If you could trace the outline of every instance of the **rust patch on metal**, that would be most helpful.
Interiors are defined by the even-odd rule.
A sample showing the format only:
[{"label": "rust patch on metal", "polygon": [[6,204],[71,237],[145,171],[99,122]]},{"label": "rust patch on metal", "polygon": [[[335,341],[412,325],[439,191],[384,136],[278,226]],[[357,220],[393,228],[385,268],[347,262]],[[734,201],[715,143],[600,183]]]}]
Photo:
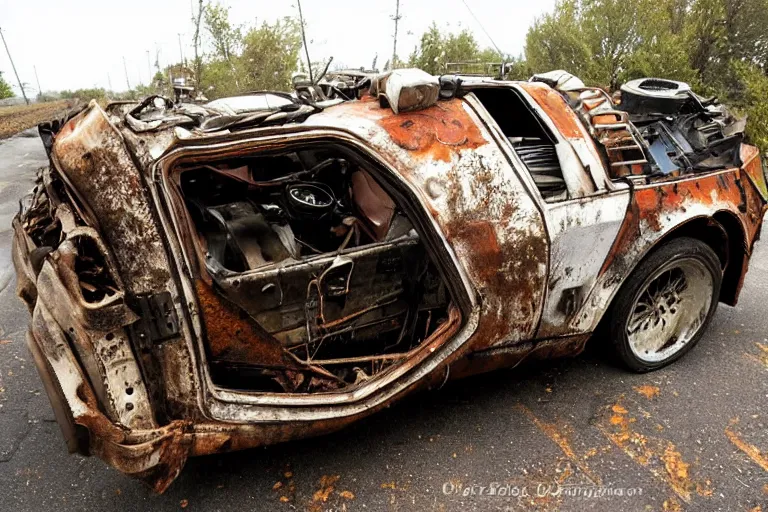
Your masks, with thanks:
[{"label": "rust patch on metal", "polygon": [[468,149],[475,149],[487,143],[476,124],[465,110],[461,101],[456,99],[439,104],[424,110],[387,116],[378,121],[397,145],[419,158],[429,157],[434,160],[450,162],[452,153]]},{"label": "rust patch on metal", "polygon": [[477,221],[465,223],[454,223],[448,229],[447,237],[461,239],[467,246],[472,247],[474,255],[474,275],[482,284],[494,280],[507,282],[512,276],[504,275],[498,272],[504,261],[504,256],[502,252],[502,248],[499,244],[493,224],[489,222]]},{"label": "rust patch on metal", "polygon": [[768,200],[768,184],[766,184],[766,178],[763,172],[763,166],[761,162],[759,149],[753,146],[743,144],[741,148],[741,159],[744,163],[742,167],[743,171],[749,178],[753,185],[764,199]]},{"label": "rust patch on metal", "polygon": [[[546,264],[547,244],[542,237],[521,235],[500,244],[494,223],[485,221],[461,222],[457,221],[447,225],[446,237],[464,252],[473,256],[467,260],[468,270],[484,302],[484,314],[471,341],[474,350],[484,348],[504,339],[504,334],[510,331],[530,332],[534,329],[540,291],[538,287],[541,266]],[[516,304],[519,312],[517,319],[508,317],[505,313],[509,304]]]},{"label": "rust patch on metal", "polygon": [[452,364],[449,375],[450,379],[459,379],[466,376],[489,372],[503,368],[513,368],[528,360],[537,360],[576,356],[583,351],[591,335],[584,334],[546,340],[542,340],[504,347],[493,348],[471,353]]},{"label": "rust patch on metal", "polygon": [[[600,276],[613,267],[621,274],[642,248],[644,237],[651,245],[665,233],[664,222],[668,217],[678,214],[683,214],[693,205],[702,205],[711,209],[710,215],[723,206],[746,222],[746,215],[739,213],[745,209],[749,209],[745,203],[749,202],[753,193],[750,189],[745,190],[735,172],[722,173],[691,180],[664,182],[634,190],[627,213],[613,246],[600,271]],[[750,240],[754,237],[760,224],[756,221],[751,223],[753,227],[747,234]]]},{"label": "rust patch on metal", "polygon": [[278,340],[271,336],[241,310],[221,297],[205,282],[198,280],[196,286],[207,335],[208,346],[214,358],[261,365],[265,367],[298,369],[298,365],[286,355]]},{"label": "rust patch on metal", "polygon": [[546,113],[555,125],[559,132],[566,138],[584,138],[580,123],[576,115],[558,92],[543,84],[529,83],[521,83],[520,85],[523,90],[529,94]]},{"label": "rust patch on metal", "polygon": [[170,278],[163,244],[152,215],[147,194],[144,190],[141,177],[118,131],[111,125],[104,112],[96,103],[92,102],[88,109],[68,122],[57,135],[53,147],[52,158],[63,177],[76,193],[78,199],[87,209],[88,224],[99,230],[112,250],[128,291],[136,294],[151,293],[164,285]]}]

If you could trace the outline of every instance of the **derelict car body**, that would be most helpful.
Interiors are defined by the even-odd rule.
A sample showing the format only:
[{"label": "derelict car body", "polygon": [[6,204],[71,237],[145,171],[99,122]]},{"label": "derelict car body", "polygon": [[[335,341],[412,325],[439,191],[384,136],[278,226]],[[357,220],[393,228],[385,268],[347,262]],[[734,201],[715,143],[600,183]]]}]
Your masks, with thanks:
[{"label": "derelict car body", "polygon": [[630,275],[658,247],[674,238],[694,238],[708,245],[718,258],[717,300],[735,305],[765,210],[766,184],[757,149],[736,139],[713,153],[708,145],[661,165],[649,148],[659,139],[643,134],[596,89],[559,89],[545,84],[480,81],[464,83],[463,94],[400,114],[368,95],[323,109],[309,106],[258,115],[259,127],[221,123],[205,130],[206,112],[172,111],[143,117],[136,105],[113,104],[103,111],[95,102],[66,122],[40,128],[52,161],[15,223],[14,255],[19,294],[33,312],[28,341],[70,450],[99,456],[122,471],[144,479],[161,492],[176,478],[187,457],[274,443],[329,432],[380,409],[414,389],[441,385],[448,379],[511,365],[530,355],[546,357],[579,353]]}]

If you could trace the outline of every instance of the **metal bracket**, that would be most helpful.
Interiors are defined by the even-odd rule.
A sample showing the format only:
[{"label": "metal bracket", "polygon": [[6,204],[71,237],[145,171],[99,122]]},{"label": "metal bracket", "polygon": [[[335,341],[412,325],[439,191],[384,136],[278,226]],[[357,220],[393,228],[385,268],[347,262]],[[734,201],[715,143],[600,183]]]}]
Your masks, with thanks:
[{"label": "metal bracket", "polygon": [[132,338],[137,341],[139,346],[143,347],[160,342],[178,335],[179,331],[178,319],[170,292],[163,292],[158,294],[135,297],[132,304],[134,311],[139,315],[140,319],[128,327]]}]

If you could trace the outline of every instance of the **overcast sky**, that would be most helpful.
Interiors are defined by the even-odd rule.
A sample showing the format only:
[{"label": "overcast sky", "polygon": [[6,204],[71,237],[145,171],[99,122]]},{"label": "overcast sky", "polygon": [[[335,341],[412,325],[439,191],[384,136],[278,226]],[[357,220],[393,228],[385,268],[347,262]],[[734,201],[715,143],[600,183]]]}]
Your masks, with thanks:
[{"label": "overcast sky", "polygon": [[[179,60],[179,32],[185,58],[192,56],[191,0],[0,0],[0,25],[22,81],[37,89],[33,66],[36,66],[41,86],[44,91],[96,87],[112,88],[117,91],[127,89],[124,56],[130,86],[148,82],[148,50],[153,65],[157,49],[160,53],[161,66]],[[315,61],[334,56],[334,63],[352,67],[369,66],[378,53],[378,66],[382,67],[392,53],[393,20],[396,0],[365,0],[361,1],[303,0],[302,6],[307,27],[311,59]],[[492,45],[462,0],[401,0],[398,52],[401,58],[407,58],[422,34],[433,20],[442,28],[458,31],[466,27],[473,31],[481,46]],[[516,55],[522,52],[527,29],[537,15],[553,8],[554,0],[529,1],[465,0],[469,6],[502,51]],[[295,0],[223,0],[222,4],[230,6],[231,19],[236,22],[250,24],[273,21],[279,17],[297,15]],[[4,48],[0,48],[0,71],[18,94],[18,87]]]}]

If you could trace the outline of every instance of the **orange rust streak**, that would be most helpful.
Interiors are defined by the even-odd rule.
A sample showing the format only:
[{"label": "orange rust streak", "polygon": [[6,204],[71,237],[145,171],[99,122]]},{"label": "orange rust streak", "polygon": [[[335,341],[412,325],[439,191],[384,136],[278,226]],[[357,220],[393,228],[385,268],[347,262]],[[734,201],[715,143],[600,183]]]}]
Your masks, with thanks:
[{"label": "orange rust streak", "polygon": [[753,357],[764,366],[768,369],[768,344],[765,344],[757,342],[755,344],[760,351],[757,355]]},{"label": "orange rust streak", "polygon": [[[725,433],[729,440],[740,450],[765,471],[768,472],[768,454],[762,453],[759,448],[741,439],[741,437],[730,427],[726,427]],[[738,423],[737,421],[733,421],[732,424]]]},{"label": "orange rust streak", "polygon": [[567,138],[584,138],[578,118],[559,93],[547,86],[542,84],[522,83],[521,86],[536,102],[546,113],[555,125],[560,133]]},{"label": "orange rust streak", "polygon": [[766,178],[763,173],[763,167],[761,162],[759,149],[750,145],[742,144],[741,149],[741,159],[743,163],[742,169],[751,177],[754,182],[755,186],[763,195],[768,194],[768,184],[766,184]]},{"label": "orange rust streak", "polygon": [[533,414],[528,408],[521,404],[517,404],[516,408],[524,413],[534,424],[537,428],[541,431],[560,448],[564,455],[590,479],[595,485],[601,485],[601,479],[591,471],[575,453],[571,446],[569,441],[564,433],[559,430],[556,425],[542,421]]},{"label": "orange rust streak", "polygon": [[378,121],[396,144],[416,157],[450,162],[452,153],[467,149],[475,149],[487,143],[475,122],[465,110],[461,100],[453,99],[420,111],[385,116]]},{"label": "orange rust streak", "polygon": [[214,358],[261,365],[269,367],[288,368],[296,367],[287,357],[279,342],[261,329],[249,318],[242,318],[237,307],[217,295],[210,285],[198,280],[196,286],[207,335],[208,345]]},{"label": "orange rust streak", "polygon": [[323,510],[323,504],[328,501],[331,494],[335,489],[336,482],[340,479],[340,475],[323,475],[318,482],[318,490],[313,495],[312,499],[308,505],[308,510],[315,511],[319,511]]},{"label": "orange rust streak", "polygon": [[[604,274],[616,260],[622,257],[641,236],[641,229],[648,229],[658,232],[662,230],[661,221],[667,214],[684,211],[687,204],[701,204],[714,209],[715,204],[729,205],[732,212],[736,212],[744,200],[738,185],[736,171],[732,172],[705,176],[698,179],[657,183],[653,186],[637,189],[632,196],[628,212],[613,246],[600,271],[600,275]],[[641,224],[639,220],[645,220],[647,228]],[[748,233],[749,239],[754,238]]]}]

